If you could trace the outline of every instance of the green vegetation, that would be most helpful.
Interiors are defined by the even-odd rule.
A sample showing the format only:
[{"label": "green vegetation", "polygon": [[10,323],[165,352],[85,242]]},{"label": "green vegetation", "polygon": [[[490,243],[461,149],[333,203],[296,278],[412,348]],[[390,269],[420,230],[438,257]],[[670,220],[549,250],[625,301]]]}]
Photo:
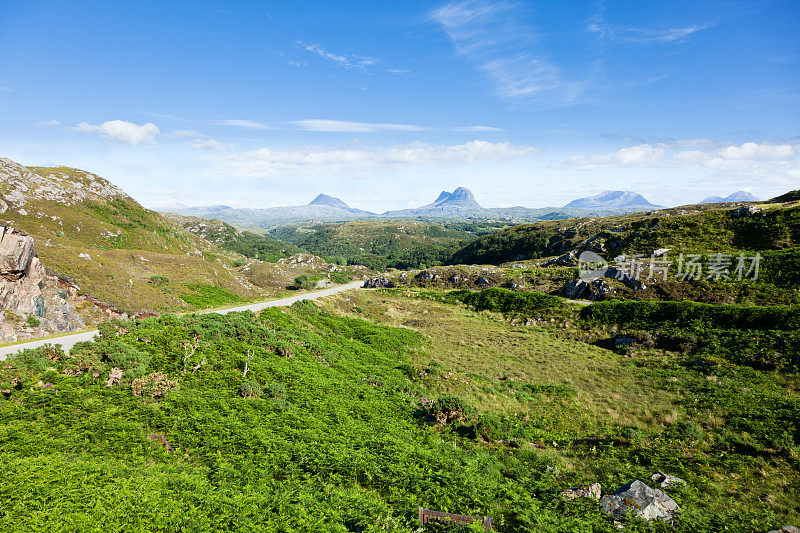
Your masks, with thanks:
[{"label": "green vegetation", "polygon": [[340,284],[345,284],[353,281],[353,276],[345,272],[335,271],[330,273],[330,279],[333,283]]},{"label": "green vegetation", "polygon": [[[581,314],[584,319],[605,324],[613,324],[625,330],[635,342],[645,341],[656,347],[679,349],[690,354],[716,360],[721,358],[739,364],[767,370],[777,369],[788,372],[800,372],[800,306],[747,307],[731,305],[715,305],[690,302],[644,302],[610,301],[597,303],[583,309]],[[716,362],[707,362],[699,364],[716,364]]]},{"label": "green vegetation", "polygon": [[314,277],[305,274],[298,276],[294,279],[293,286],[295,289],[302,290],[306,290],[311,289],[316,287],[317,281],[319,281],[319,278]]},{"label": "green vegetation", "polygon": [[33,316],[29,316],[26,321],[27,324],[31,327],[37,327],[40,325],[40,321],[37,317]]},{"label": "green vegetation", "polygon": [[621,253],[646,255],[659,248],[671,248],[671,254],[777,250],[800,246],[800,207],[769,207],[754,216],[737,216],[730,210],[694,206],[694,211],[689,214],[682,208],[612,217],[549,221],[515,226],[489,235],[469,244],[454,254],[450,260],[451,264],[497,264],[524,258],[539,258],[557,255],[567,251],[589,249],[602,245],[607,251],[609,258]]},{"label": "green vegetation", "polygon": [[163,287],[169,284],[170,280],[166,276],[158,275],[154,275],[149,278],[148,283],[154,286]]},{"label": "green vegetation", "polygon": [[428,222],[404,220],[400,221],[359,221],[311,226],[284,226],[271,231],[272,235],[284,241],[292,242],[310,253],[332,259],[341,259],[349,264],[358,264],[380,271],[390,267],[404,269],[442,264],[450,258],[454,252],[471,240],[506,226],[506,223],[472,223]]},{"label": "green vegetation", "polygon": [[190,305],[200,308],[218,307],[231,304],[238,304],[245,303],[247,300],[216,286],[203,284],[192,284],[187,286],[193,293],[181,295],[181,299]]},{"label": "green vegetation", "polygon": [[189,231],[224,249],[250,258],[273,263],[280,259],[302,252],[300,248],[287,242],[281,241],[270,236],[247,231],[241,231],[229,224],[221,220],[175,215],[169,215],[173,220]]}]

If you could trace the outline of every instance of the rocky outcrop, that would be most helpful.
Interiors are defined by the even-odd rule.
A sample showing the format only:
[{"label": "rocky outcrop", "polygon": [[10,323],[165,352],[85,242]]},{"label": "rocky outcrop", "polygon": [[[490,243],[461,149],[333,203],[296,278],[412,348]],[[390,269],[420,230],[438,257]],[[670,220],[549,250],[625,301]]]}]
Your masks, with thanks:
[{"label": "rocky outcrop", "polygon": [[0,305],[3,311],[0,315],[0,341],[5,342],[71,331],[83,327],[84,323],[70,302],[70,291],[58,287],[58,277],[48,275],[35,253],[33,239],[21,232],[16,231],[12,228],[0,226],[0,233],[3,237],[0,241]]},{"label": "rocky outcrop", "polygon": [[646,520],[661,519],[670,523],[680,508],[674,500],[661,490],[651,488],[641,481],[635,480],[620,487],[612,494],[604,496],[600,501],[601,511],[606,514],[613,516],[616,520],[622,520],[633,516],[642,518]]},{"label": "rocky outcrop", "polygon": [[551,259],[547,261],[542,264],[543,267],[556,266],[576,266],[578,261],[575,252],[570,251],[556,258]]},{"label": "rocky outcrop", "polygon": [[0,227],[0,276],[9,281],[15,281],[21,278],[25,274],[27,269],[30,265],[34,256],[34,252],[33,239],[23,233],[14,231],[12,228]]},{"label": "rocky outcrop", "polygon": [[368,279],[363,283],[363,288],[389,288],[394,287],[394,283],[387,278],[381,277],[373,277]]},{"label": "rocky outcrop", "polygon": [[614,293],[610,285],[604,279],[597,279],[590,281],[579,279],[567,281],[562,290],[563,294],[569,299],[582,300],[601,300]]}]

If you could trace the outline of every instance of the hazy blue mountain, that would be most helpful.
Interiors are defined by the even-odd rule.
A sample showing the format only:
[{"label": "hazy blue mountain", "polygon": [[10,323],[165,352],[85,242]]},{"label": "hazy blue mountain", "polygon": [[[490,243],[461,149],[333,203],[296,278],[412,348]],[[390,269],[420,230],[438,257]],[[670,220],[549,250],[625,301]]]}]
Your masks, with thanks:
[{"label": "hazy blue mountain", "polygon": [[728,202],[746,202],[759,201],[759,199],[752,194],[746,191],[737,191],[725,197],[715,196],[710,196],[699,202],[701,204]]},{"label": "hazy blue mountain", "polygon": [[597,195],[577,199],[570,202],[563,207],[568,208],[591,209],[624,209],[643,210],[662,207],[650,202],[640,194],[633,191],[617,191],[607,190]]}]

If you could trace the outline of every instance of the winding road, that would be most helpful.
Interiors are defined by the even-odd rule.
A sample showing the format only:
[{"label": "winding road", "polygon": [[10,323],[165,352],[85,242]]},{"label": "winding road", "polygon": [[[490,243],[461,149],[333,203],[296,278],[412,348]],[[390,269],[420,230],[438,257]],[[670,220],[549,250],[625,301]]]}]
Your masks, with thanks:
[{"label": "winding road", "polygon": [[[229,313],[249,310],[255,312],[271,307],[287,306],[299,301],[312,300],[334,295],[347,290],[361,288],[364,281],[357,281],[348,284],[313,292],[300,294],[290,297],[218,310],[200,311],[195,314],[203,314],[214,313],[223,315]],[[41,339],[23,343],[0,347],[0,360],[4,360],[8,355],[16,353],[21,350],[40,347],[46,344],[60,344],[64,351],[69,351],[76,343],[91,340],[97,336],[98,330],[91,330],[63,336]]]}]

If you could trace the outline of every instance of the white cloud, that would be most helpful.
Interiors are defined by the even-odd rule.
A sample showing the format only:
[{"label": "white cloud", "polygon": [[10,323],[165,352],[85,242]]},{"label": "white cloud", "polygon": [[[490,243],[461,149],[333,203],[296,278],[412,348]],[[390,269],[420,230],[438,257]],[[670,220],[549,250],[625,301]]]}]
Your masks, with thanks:
[{"label": "white cloud", "polygon": [[[777,183],[789,183],[800,170],[800,145],[794,145],[764,142],[758,143],[750,142],[739,145],[724,145],[703,139],[651,144],[643,144],[622,148],[613,153],[590,156],[572,156],[564,166],[585,170],[609,168],[683,168],[708,169],[703,179],[713,181],[724,181],[730,179],[744,179],[770,181]],[[686,151],[685,147],[697,148]]]},{"label": "white cloud", "polygon": [[504,2],[491,3],[479,0],[465,0],[447,4],[432,13],[432,19],[441,25],[455,48],[457,54],[476,64],[488,77],[498,95],[510,99],[532,99],[551,105],[560,105],[572,102],[584,91],[583,83],[565,80],[558,66],[544,54],[538,51],[536,43],[539,38],[532,29],[517,21],[522,18],[517,5]]},{"label": "white cloud", "polygon": [[794,148],[790,145],[784,144],[779,145],[771,144],[761,144],[749,142],[738,146],[732,145],[720,150],[719,156],[725,159],[767,159],[784,158],[792,156],[795,152]]},{"label": "white cloud", "polygon": [[272,127],[268,125],[258,122],[250,120],[244,119],[229,119],[227,120],[223,120],[215,121],[214,124],[221,125],[245,128],[252,129],[272,129]]},{"label": "white cloud", "polygon": [[120,120],[111,120],[98,125],[91,125],[86,122],[82,122],[75,127],[75,131],[86,133],[96,133],[106,138],[125,143],[136,144],[146,143],[151,144],[155,142],[155,138],[159,133],[158,127],[152,123],[148,123],[141,125],[137,125],[131,122]]},{"label": "white cloud", "polygon": [[175,138],[204,138],[204,135],[198,131],[192,130],[175,130],[165,134],[165,136]]},{"label": "white cloud", "polygon": [[57,126],[61,124],[61,122],[57,120],[49,120],[47,121],[43,121],[37,122],[33,125],[43,127],[48,127]]},{"label": "white cloud", "polygon": [[451,166],[477,163],[485,161],[500,161],[533,155],[541,152],[537,147],[514,145],[508,142],[494,143],[477,140],[459,145],[434,145],[418,142],[389,147],[371,148],[352,147],[336,149],[312,147],[293,150],[276,150],[265,148],[233,156],[228,165],[218,171],[215,175],[268,177],[283,174],[345,174],[362,175],[374,172],[420,166],[443,165]]},{"label": "white cloud", "polygon": [[335,63],[349,70],[358,70],[363,71],[378,64],[378,60],[373,57],[350,54],[337,54],[324,49],[318,44],[309,44],[302,41],[296,41],[297,45],[306,50],[315,54],[324,59]]},{"label": "white cloud", "polygon": [[624,41],[643,44],[652,43],[670,43],[683,42],[691,35],[709,27],[705,25],[696,25],[680,28],[670,28],[662,30],[658,30],[635,28],[627,28],[620,31],[619,39]]},{"label": "white cloud", "polygon": [[10,87],[0,85],[0,92],[17,92],[16,89],[14,89]]},{"label": "white cloud", "polygon": [[308,120],[295,121],[289,123],[299,127],[304,130],[323,132],[369,132],[392,131],[425,131],[426,128],[415,125],[383,123],[370,123],[317,119],[306,119]]},{"label": "white cloud", "polygon": [[489,126],[485,126],[475,125],[476,126],[457,127],[452,129],[453,131],[466,132],[500,132],[507,131],[502,129],[494,127]]},{"label": "white cloud", "polygon": [[197,139],[199,140],[192,141],[188,143],[190,147],[197,149],[201,149],[217,151],[233,151],[235,147],[231,144],[225,144],[218,141],[214,139]]}]

